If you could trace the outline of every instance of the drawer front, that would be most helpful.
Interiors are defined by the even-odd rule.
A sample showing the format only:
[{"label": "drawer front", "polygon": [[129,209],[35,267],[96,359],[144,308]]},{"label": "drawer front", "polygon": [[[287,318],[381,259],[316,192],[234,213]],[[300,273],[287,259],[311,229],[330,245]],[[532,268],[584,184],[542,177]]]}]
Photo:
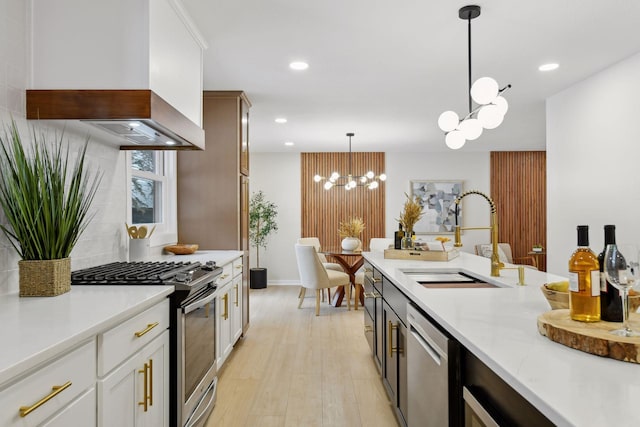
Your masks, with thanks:
[{"label": "drawer front", "polygon": [[384,291],[383,298],[404,324],[406,327],[407,321],[407,312],[406,305],[408,301],[407,297],[394,285],[387,279],[383,277],[383,289]]},{"label": "drawer front", "polygon": [[235,277],[242,274],[243,268],[243,257],[239,257],[239,258],[233,261],[232,264],[232,276]]},{"label": "drawer front", "polygon": [[[31,373],[27,377],[0,391],[0,426],[9,426],[18,425],[23,427],[40,425],[47,418],[64,408],[85,391],[95,386],[96,378],[96,340],[94,339],[80,347],[50,362],[45,366]],[[95,409],[95,396],[92,402]],[[23,410],[24,416],[21,416],[21,406]]]},{"label": "drawer front", "polygon": [[218,275],[217,283],[217,287],[219,288],[225,285],[231,281],[234,275],[233,261],[228,263],[222,266],[223,270],[223,271],[219,277]]},{"label": "drawer front", "polygon": [[374,343],[374,322],[372,317],[368,311],[364,309],[364,331],[365,337],[373,354],[375,350]]},{"label": "drawer front", "polygon": [[87,391],[87,392],[58,414],[41,426],[43,427],[81,427],[96,426],[96,391],[94,387]]},{"label": "drawer front", "polygon": [[374,287],[380,295],[383,295],[383,286],[382,282],[383,278],[381,272],[374,268],[371,269],[373,269],[372,276],[372,282]]},{"label": "drawer front", "polygon": [[98,343],[100,350],[98,354],[98,376],[102,377],[134,353],[165,331],[169,326],[169,299],[165,300],[106,332],[102,334],[98,335]]}]

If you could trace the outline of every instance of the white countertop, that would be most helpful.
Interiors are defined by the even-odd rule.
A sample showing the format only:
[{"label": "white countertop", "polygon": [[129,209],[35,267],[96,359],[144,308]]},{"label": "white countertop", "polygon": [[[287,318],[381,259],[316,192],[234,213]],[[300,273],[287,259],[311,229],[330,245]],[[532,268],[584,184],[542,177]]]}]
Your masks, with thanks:
[{"label": "white countertop", "polygon": [[[159,302],[173,292],[173,286],[73,286],[70,292],[54,297],[36,297],[20,298],[17,293],[0,296],[0,340],[2,347],[0,354],[0,387],[14,376],[43,363],[62,352],[121,322],[133,314],[141,311]],[[243,255],[242,251],[199,251],[191,255],[163,255],[153,258],[154,261],[214,261],[221,266]]]},{"label": "white countertop", "polygon": [[17,293],[0,296],[0,340],[2,347],[0,354],[0,386],[13,377],[28,369],[35,367],[62,352],[121,322],[136,313],[159,302],[173,292],[173,286],[72,286],[71,291],[55,297],[19,297]]},{"label": "white countertop", "polygon": [[[384,259],[383,253],[364,253],[364,257],[402,290],[412,300],[513,388],[557,425],[594,426],[598,425],[633,426],[640,425],[640,413],[636,409],[640,403],[640,365],[596,356],[566,347],[540,335],[537,329],[537,316],[551,309],[539,288],[543,283],[567,279],[562,277],[528,269],[524,270],[526,286],[517,286],[518,270],[503,270],[498,278],[490,277],[490,259],[464,253],[448,262]],[[473,289],[428,289],[409,278],[400,270],[412,268],[464,271],[488,282],[508,287]]]}]

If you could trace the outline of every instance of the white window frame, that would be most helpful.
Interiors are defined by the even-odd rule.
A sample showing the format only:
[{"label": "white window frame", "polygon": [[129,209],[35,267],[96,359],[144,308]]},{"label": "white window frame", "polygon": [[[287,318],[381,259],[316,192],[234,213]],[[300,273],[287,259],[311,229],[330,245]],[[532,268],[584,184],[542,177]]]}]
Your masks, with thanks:
[{"label": "white window frame", "polygon": [[[151,247],[163,245],[173,244],[177,242],[177,176],[176,172],[177,156],[175,151],[155,151],[156,155],[162,156],[163,168],[163,174],[156,174],[151,172],[135,170],[132,167],[132,156],[131,151],[127,151],[126,162],[127,180],[126,178],[127,191],[126,189],[127,199],[126,206],[127,212],[126,216],[128,225],[132,223],[132,204],[131,181],[134,176],[144,178],[160,181],[162,185],[161,208],[162,221],[158,223],[145,224],[150,232],[155,225],[155,231],[151,237],[150,244]],[[136,224],[139,226],[144,224]]]}]

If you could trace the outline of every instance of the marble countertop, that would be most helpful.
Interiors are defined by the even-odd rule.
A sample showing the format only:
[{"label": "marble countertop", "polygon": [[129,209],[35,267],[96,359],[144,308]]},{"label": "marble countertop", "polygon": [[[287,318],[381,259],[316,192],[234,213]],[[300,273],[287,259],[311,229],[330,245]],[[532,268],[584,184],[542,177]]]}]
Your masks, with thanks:
[{"label": "marble countertop", "polygon": [[[173,292],[173,286],[103,286],[73,286],[70,292],[54,297],[38,297],[20,298],[17,293],[0,295],[0,340],[2,347],[0,354],[0,387],[16,375],[47,362],[51,358],[120,323],[134,314],[154,305]],[[242,255],[243,251],[198,251],[191,255],[161,255],[149,260],[158,261],[215,261],[219,265],[223,265]]]},{"label": "marble countertop", "polygon": [[[490,277],[490,259],[464,253],[449,262],[433,262],[409,260],[384,259],[383,253],[363,253],[365,258],[405,293],[413,301],[505,381],[557,425],[640,425],[640,412],[635,410],[640,402],[640,365],[600,357],[566,347],[540,335],[537,329],[537,316],[551,309],[539,288],[542,284],[567,278],[529,269],[525,269],[525,286],[518,286],[518,270],[503,270],[500,277]],[[465,272],[501,287],[474,289],[428,289],[414,281],[402,271],[408,269],[449,270]]]}]

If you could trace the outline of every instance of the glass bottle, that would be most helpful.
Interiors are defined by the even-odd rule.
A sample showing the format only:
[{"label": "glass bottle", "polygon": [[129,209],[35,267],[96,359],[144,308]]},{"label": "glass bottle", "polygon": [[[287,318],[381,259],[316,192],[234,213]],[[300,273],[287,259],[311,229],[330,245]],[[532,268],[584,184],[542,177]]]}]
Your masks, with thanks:
[{"label": "glass bottle", "polygon": [[602,251],[598,256],[598,260],[600,265],[600,294],[601,320],[612,322],[623,322],[622,303],[619,290],[606,280],[604,272],[604,255],[608,244],[616,244],[615,231],[615,225],[604,225],[604,247]]},{"label": "glass bottle", "polygon": [[399,225],[399,229],[395,232],[394,239],[394,249],[401,249],[402,247],[402,240],[404,236],[403,228],[401,222]]},{"label": "glass bottle", "polygon": [[589,247],[589,242],[588,233],[589,227],[585,225],[581,225],[577,227],[577,240],[578,246],[572,255],[568,263],[569,269],[569,310],[571,319],[586,322],[595,322],[600,320],[600,271],[598,258]]}]

